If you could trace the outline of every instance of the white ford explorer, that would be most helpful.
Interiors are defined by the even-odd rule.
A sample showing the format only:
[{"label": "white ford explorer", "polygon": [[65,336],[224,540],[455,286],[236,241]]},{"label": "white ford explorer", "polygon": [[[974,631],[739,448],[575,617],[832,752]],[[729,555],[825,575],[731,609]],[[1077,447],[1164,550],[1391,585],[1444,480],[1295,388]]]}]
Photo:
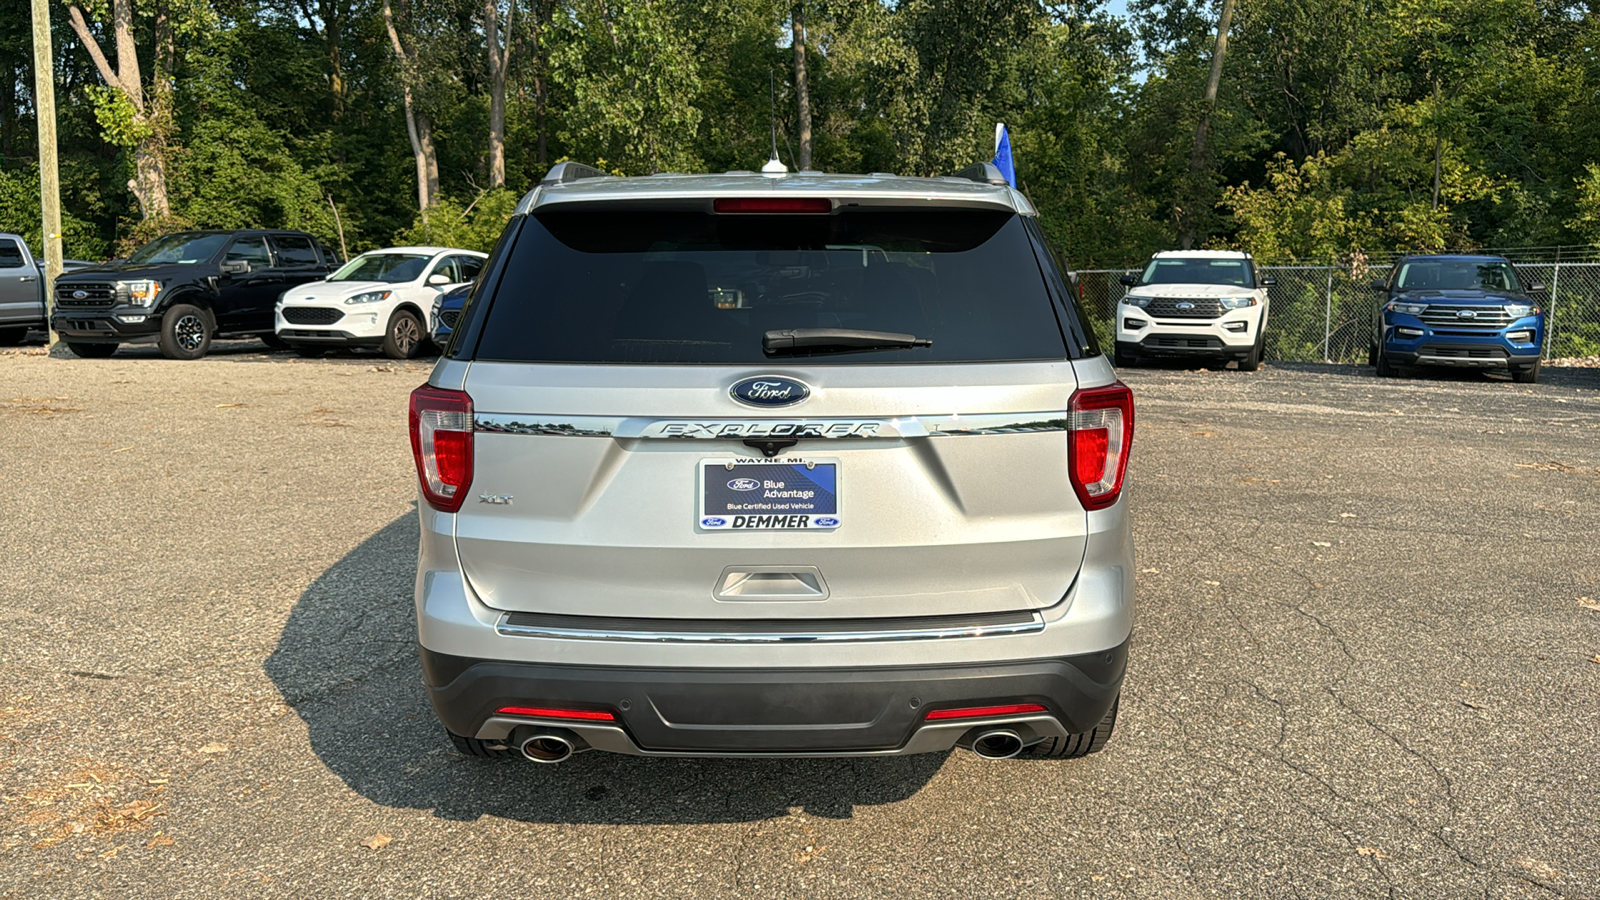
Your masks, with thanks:
[{"label": "white ford explorer", "polygon": [[1115,365],[1124,368],[1148,358],[1203,357],[1226,361],[1237,360],[1241,371],[1255,371],[1260,367],[1264,346],[1264,330],[1268,316],[1268,289],[1275,281],[1270,277],[1258,277],[1250,254],[1236,251],[1169,251],[1156,253],[1140,275],[1124,275],[1121,282],[1130,288],[1116,307]]}]

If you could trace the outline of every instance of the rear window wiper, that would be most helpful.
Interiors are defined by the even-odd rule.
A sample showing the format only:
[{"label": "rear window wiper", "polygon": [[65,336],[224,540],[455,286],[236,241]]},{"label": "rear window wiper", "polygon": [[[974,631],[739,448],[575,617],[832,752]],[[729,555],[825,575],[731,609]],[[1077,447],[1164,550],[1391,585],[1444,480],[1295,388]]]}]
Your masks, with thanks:
[{"label": "rear window wiper", "polygon": [[767,356],[800,352],[842,352],[866,350],[910,348],[931,346],[933,341],[909,334],[878,331],[832,328],[812,328],[808,329],[782,329],[765,331],[763,339],[763,349]]}]

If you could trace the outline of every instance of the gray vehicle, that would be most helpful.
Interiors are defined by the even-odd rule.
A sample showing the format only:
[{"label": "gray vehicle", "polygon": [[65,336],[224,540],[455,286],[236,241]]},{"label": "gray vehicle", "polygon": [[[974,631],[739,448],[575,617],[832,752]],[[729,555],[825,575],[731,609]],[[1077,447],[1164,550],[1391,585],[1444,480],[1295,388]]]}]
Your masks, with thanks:
[{"label": "gray vehicle", "polygon": [[412,393],[409,421],[421,488],[417,608],[424,679],[435,711],[463,753],[556,762],[585,749],[649,756],[900,755],[968,747],[984,757],[1079,756],[1101,749],[1115,725],[1132,624],[1133,554],[1123,482],[1133,432],[1133,401],[1097,345],[1026,200],[986,164],[949,178],[741,173],[614,178],[567,162],[523,199],[495,249],[429,382]]},{"label": "gray vehicle", "polygon": [[[44,330],[47,326],[44,295],[43,263],[33,257],[26,242],[18,235],[0,232],[0,346],[13,346],[22,343],[30,329]],[[69,271],[91,265],[85,262],[69,260],[64,262],[64,270]]]}]

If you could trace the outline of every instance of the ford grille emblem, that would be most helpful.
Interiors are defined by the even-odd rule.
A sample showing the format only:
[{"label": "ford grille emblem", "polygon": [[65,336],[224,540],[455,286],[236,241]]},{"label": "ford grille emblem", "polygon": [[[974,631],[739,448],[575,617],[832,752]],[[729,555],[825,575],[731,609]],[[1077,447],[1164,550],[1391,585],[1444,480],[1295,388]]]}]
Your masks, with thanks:
[{"label": "ford grille emblem", "polygon": [[72,294],[73,299],[82,300],[88,298],[88,293],[83,290],[75,290]]},{"label": "ford grille emblem", "polygon": [[1474,318],[1478,315],[1474,310],[1462,309],[1464,310],[1459,310],[1457,314],[1459,318],[1466,319]]},{"label": "ford grille emblem", "polygon": [[733,398],[748,405],[767,407],[780,407],[794,405],[806,399],[810,393],[810,388],[798,380],[781,376],[757,376],[738,381],[731,387],[730,392]]},{"label": "ford grille emblem", "polygon": [[1176,304],[1175,307],[1178,310],[1191,310],[1195,308],[1195,304],[1191,302],[1185,301]]},{"label": "ford grille emblem", "polygon": [[727,486],[734,491],[746,492],[756,490],[761,486],[759,482],[753,479],[743,478],[739,478],[728,481]]}]

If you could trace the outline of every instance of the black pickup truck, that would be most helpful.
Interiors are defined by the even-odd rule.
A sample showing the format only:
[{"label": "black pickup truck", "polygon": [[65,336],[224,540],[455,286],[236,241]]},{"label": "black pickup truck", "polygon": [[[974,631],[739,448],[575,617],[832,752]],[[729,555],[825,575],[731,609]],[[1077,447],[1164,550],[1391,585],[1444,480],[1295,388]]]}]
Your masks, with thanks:
[{"label": "black pickup truck", "polygon": [[172,359],[196,359],[204,356],[216,336],[257,336],[270,347],[282,348],[274,333],[274,307],[280,295],[292,286],[325,278],[339,262],[334,253],[310,235],[299,231],[246,230],[238,231],[191,231],[166,235],[140,248],[123,260],[73,272],[56,279],[52,325],[75,355],[87,358],[109,358],[121,343],[156,341],[163,355]]}]

